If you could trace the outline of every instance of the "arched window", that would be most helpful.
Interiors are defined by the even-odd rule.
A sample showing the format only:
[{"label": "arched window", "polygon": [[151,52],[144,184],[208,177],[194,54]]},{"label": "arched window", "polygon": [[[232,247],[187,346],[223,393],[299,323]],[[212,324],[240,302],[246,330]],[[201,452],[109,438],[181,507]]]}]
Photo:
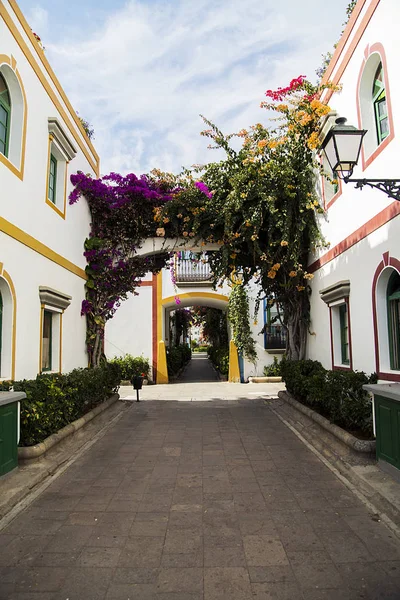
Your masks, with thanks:
[{"label": "arched window", "polygon": [[390,368],[393,370],[400,370],[400,276],[395,270],[390,277],[387,287],[387,304],[388,326],[390,361]]},{"label": "arched window", "polygon": [[389,135],[389,123],[386,96],[382,63],[380,62],[375,74],[372,89],[372,98],[373,102],[378,145]]},{"label": "arched window", "polygon": [[9,148],[10,127],[11,107],[11,103],[10,94],[4,77],[0,73],[0,152],[7,157]]}]

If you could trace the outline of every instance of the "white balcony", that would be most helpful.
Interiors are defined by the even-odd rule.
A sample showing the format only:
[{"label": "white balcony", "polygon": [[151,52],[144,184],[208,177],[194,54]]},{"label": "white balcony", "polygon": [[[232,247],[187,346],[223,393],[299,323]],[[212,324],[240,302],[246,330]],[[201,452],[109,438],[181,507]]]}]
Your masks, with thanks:
[{"label": "white balcony", "polygon": [[177,258],[175,263],[176,283],[180,286],[188,286],[192,285],[201,286],[212,286],[212,276],[210,266],[205,256],[197,260],[182,258]]}]

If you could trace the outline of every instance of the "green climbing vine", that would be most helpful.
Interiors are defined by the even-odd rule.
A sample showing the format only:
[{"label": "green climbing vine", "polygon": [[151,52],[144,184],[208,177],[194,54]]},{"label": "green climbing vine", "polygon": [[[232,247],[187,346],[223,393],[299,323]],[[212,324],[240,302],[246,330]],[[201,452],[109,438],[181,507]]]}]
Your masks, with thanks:
[{"label": "green climbing vine", "polygon": [[244,355],[250,362],[256,363],[257,355],[255,344],[250,327],[250,315],[248,294],[244,286],[237,284],[232,286],[232,288],[229,298],[228,309],[228,318],[232,326],[233,340],[240,354]]}]

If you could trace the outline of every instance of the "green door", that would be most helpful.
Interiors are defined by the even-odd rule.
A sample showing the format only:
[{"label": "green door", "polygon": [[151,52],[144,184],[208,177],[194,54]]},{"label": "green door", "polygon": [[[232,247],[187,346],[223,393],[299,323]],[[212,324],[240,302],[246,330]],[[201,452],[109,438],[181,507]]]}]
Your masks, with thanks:
[{"label": "green door", "polygon": [[0,476],[6,474],[17,466],[18,459],[17,454],[17,409],[18,403],[14,401],[13,403],[0,406]]},{"label": "green door", "polygon": [[385,461],[400,469],[400,403],[390,399],[381,396],[375,395],[375,409],[377,454],[377,458]]}]

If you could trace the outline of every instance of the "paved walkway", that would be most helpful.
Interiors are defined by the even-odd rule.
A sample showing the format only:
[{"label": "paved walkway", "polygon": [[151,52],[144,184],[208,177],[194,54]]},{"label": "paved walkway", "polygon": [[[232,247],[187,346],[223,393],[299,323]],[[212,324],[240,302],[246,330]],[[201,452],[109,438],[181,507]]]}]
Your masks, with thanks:
[{"label": "paved walkway", "polygon": [[[121,420],[84,454],[0,534],[0,600],[275,600],[395,600],[400,598],[400,543],[365,507],[269,409],[264,400],[253,399],[201,402],[133,402]],[[145,393],[156,392],[160,386],[149,386]]]},{"label": "paved walkway", "polygon": [[208,358],[207,353],[192,353],[192,358],[179,379],[180,382],[188,383],[201,382],[211,382],[219,380],[217,374]]}]

